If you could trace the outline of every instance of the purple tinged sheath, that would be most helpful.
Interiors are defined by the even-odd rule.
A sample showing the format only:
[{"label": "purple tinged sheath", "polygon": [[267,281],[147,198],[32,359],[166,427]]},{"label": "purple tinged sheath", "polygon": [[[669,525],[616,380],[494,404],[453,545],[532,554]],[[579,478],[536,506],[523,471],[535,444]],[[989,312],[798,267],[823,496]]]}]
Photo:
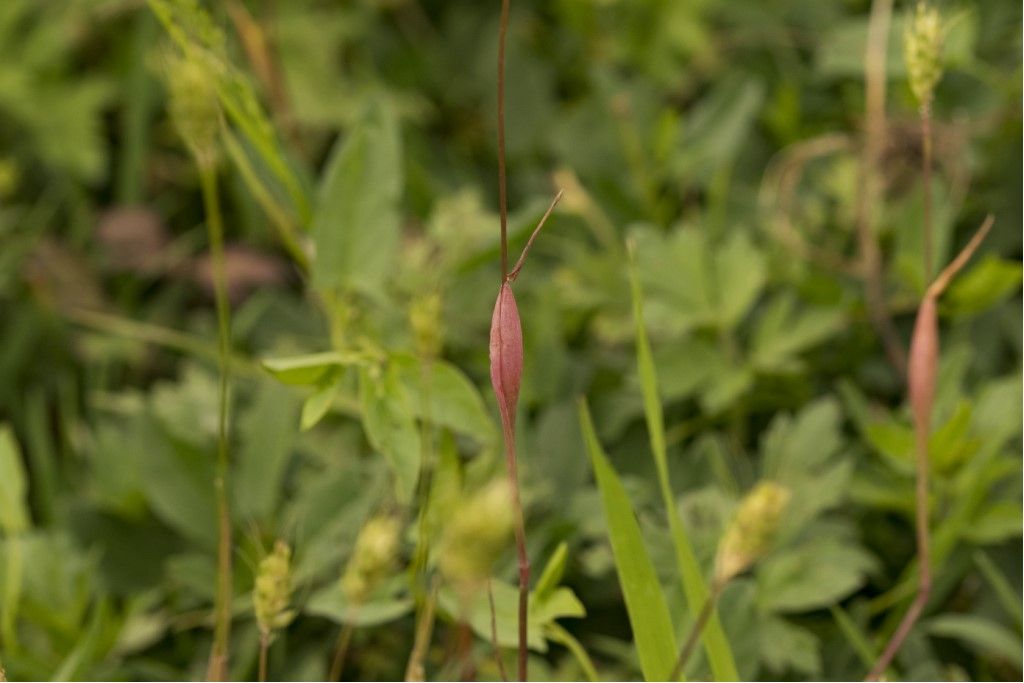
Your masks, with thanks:
[{"label": "purple tinged sheath", "polygon": [[504,282],[501,287],[495,305],[492,317],[489,348],[490,356],[490,372],[492,385],[497,398],[504,432],[508,435],[514,435],[515,417],[523,367],[523,348],[521,324],[516,301],[509,282]]}]

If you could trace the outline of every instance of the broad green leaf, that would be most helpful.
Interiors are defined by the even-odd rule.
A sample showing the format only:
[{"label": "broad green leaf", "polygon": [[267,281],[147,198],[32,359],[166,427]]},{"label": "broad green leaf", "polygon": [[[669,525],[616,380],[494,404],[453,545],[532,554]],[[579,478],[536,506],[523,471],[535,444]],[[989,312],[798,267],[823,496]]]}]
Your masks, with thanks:
[{"label": "broad green leaf", "polygon": [[568,556],[568,545],[563,541],[558,546],[549,559],[534,586],[533,595],[537,600],[543,600],[558,587],[564,571]]},{"label": "broad green leaf", "polygon": [[766,276],[766,264],[761,252],[755,247],[744,233],[738,231],[724,244],[717,248],[714,256],[715,266],[716,291],[720,324],[723,329],[731,329],[739,324],[764,287]]},{"label": "broad green leaf", "polygon": [[874,566],[872,558],[854,545],[825,537],[819,537],[812,541],[791,549],[781,549],[762,560],[757,573],[759,600],[764,609],[780,613],[799,612],[823,608],[835,603],[862,586],[868,573]]},{"label": "broad green leaf", "polygon": [[464,373],[452,364],[442,360],[431,361],[427,370],[419,360],[409,355],[395,354],[392,359],[401,374],[403,384],[407,387],[412,398],[411,407],[417,417],[448,428],[456,432],[474,437],[482,446],[494,443],[498,433],[491,417],[478,390]]},{"label": "broad green leaf", "polygon": [[405,393],[402,388],[396,368],[389,366],[384,372],[382,377],[374,377],[370,370],[359,369],[360,401],[363,413],[363,424],[370,442],[387,460],[394,474],[396,494],[399,501],[404,504],[411,501],[419,475],[421,452],[420,435]]},{"label": "broad green leaf", "polygon": [[[678,506],[671,490],[664,431],[664,421],[657,383],[657,376],[643,318],[643,300],[631,245],[629,263],[633,314],[636,331],[637,363],[651,448],[659,480],[659,486],[673,541],[677,566],[691,614],[696,615],[707,599],[707,588],[678,510]],[[731,650],[715,611],[707,622],[702,638],[716,677],[728,680],[738,679],[738,675]]]},{"label": "broad green leaf", "polygon": [[1018,592],[1004,574],[985,552],[978,549],[973,555],[975,563],[986,579],[999,599],[1000,604],[1008,615],[1012,617],[1018,630],[1024,622],[1024,612]]},{"label": "broad green leaf", "polygon": [[586,614],[585,608],[571,589],[561,586],[541,596],[531,595],[530,609],[534,620],[540,624],[553,623],[556,619],[564,617],[583,618]]},{"label": "broad green leaf", "polygon": [[674,666],[676,655],[674,629],[665,598],[646,547],[630,500],[620,480],[601,449],[585,402],[581,400],[579,411],[581,427],[595,473],[601,496],[616,566],[643,674],[647,681],[663,681]]},{"label": "broad green leaf", "polygon": [[943,298],[942,307],[955,315],[970,315],[986,310],[1020,288],[1022,276],[1022,267],[1020,262],[1001,259],[990,255],[982,260],[975,266],[969,270],[960,274],[953,282]]},{"label": "broad green leaf", "polygon": [[273,513],[282,489],[283,477],[296,436],[296,401],[290,390],[266,378],[260,385],[252,404],[240,416],[237,429],[240,444],[235,457],[234,493],[232,497],[236,513],[242,519],[265,520]]},{"label": "broad green leaf", "polygon": [[997,500],[988,502],[979,512],[970,526],[966,528],[964,534],[967,539],[978,544],[995,544],[1021,535],[1022,529],[1022,518],[1020,501]]},{"label": "broad green leaf", "polygon": [[799,627],[785,619],[770,615],[761,626],[762,632],[766,636],[761,639],[760,656],[761,660],[772,672],[783,674],[793,671],[813,680],[822,677],[822,664],[819,640],[812,631]]},{"label": "broad green leaf", "polygon": [[148,418],[144,416],[133,425],[134,437],[131,442],[132,456],[139,462],[140,482],[147,499],[155,514],[176,531],[209,549],[216,548],[217,536],[214,491],[214,449],[199,449],[180,442],[174,442]]},{"label": "broad green leaf", "polygon": [[403,174],[398,124],[388,104],[379,104],[370,108],[365,117],[343,140],[337,143],[319,190],[312,228],[316,251],[312,273],[314,285],[319,289],[344,289],[360,291],[372,297],[379,295],[381,285],[389,276],[398,243],[400,224],[399,204]]},{"label": "broad green leaf", "polygon": [[303,403],[300,419],[300,427],[304,432],[316,425],[328,413],[335,398],[341,390],[341,379],[339,374],[329,373],[320,382],[315,392],[306,399]]},{"label": "broad green leaf", "polygon": [[349,366],[366,365],[370,359],[363,354],[352,352],[329,351],[292,357],[278,358],[269,358],[262,360],[262,366],[281,382],[292,385],[311,385],[316,384],[329,372],[336,368]]},{"label": "broad green leaf", "polygon": [[992,657],[1003,660],[1020,670],[1022,665],[1021,644],[1020,636],[995,622],[980,616],[969,614],[954,614],[950,613],[937,616],[928,620],[924,625],[929,634],[939,637],[956,639],[983,657]]},{"label": "broad green leaf", "polygon": [[776,417],[761,444],[764,459],[763,472],[765,477],[787,484],[794,475],[813,471],[830,460],[838,451],[841,445],[838,404],[832,398],[824,398],[806,407],[794,418],[784,416]]},{"label": "broad green leaf", "polygon": [[301,610],[307,614],[327,618],[339,624],[349,624],[360,627],[371,627],[392,622],[407,615],[413,611],[414,601],[399,591],[401,584],[394,580],[380,589],[377,594],[364,603],[354,604],[347,600],[339,580],[334,582],[314,592]]},{"label": "broad green leaf", "polygon": [[30,518],[27,505],[27,479],[21,452],[10,426],[3,422],[0,426],[0,525],[6,534],[13,535],[26,531],[30,525]]},{"label": "broad green leaf", "polygon": [[791,372],[800,369],[799,355],[828,338],[838,330],[842,322],[841,312],[836,309],[817,307],[806,307],[798,310],[796,300],[792,296],[781,294],[771,299],[757,321],[751,344],[751,361],[758,370],[764,372]]},{"label": "broad green leaf", "polygon": [[[478,637],[487,642],[492,640],[490,601],[487,594],[486,586],[482,586],[466,599],[462,599],[452,589],[442,588],[438,593],[438,600],[441,607],[450,614],[466,620]],[[490,584],[494,600],[494,612],[498,646],[515,649],[518,645],[518,587],[497,579],[491,579]],[[538,652],[546,652],[548,648],[544,635],[544,622],[538,620],[535,610],[528,610],[527,627],[528,648]],[[564,616],[577,616],[571,613]]]}]

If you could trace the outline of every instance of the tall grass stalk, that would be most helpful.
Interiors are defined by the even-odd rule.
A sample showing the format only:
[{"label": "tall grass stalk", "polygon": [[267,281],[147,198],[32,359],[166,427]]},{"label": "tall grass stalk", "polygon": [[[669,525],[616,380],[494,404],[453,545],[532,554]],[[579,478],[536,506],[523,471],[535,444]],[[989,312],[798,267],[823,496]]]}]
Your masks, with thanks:
[{"label": "tall grass stalk", "polygon": [[225,680],[231,628],[231,605],[233,590],[232,561],[232,523],[230,514],[228,421],[230,378],[230,306],[227,291],[224,251],[223,224],[217,189],[216,171],[214,165],[199,159],[200,180],[209,238],[218,326],[218,366],[219,370],[217,460],[214,480],[218,523],[217,581],[216,587],[214,640],[207,675],[210,680]]}]

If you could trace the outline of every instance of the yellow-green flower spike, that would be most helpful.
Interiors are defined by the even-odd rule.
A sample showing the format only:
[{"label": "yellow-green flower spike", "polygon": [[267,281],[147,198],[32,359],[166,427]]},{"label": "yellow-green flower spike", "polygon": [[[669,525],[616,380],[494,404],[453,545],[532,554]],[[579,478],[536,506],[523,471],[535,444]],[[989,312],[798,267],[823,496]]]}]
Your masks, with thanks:
[{"label": "yellow-green flower spike", "polygon": [[342,577],[342,586],[345,596],[351,603],[358,604],[364,602],[383,579],[387,577],[396,561],[399,549],[401,526],[398,520],[393,517],[384,515],[372,518],[364,525],[357,538],[353,554]]},{"label": "yellow-green flower spike", "polygon": [[939,11],[920,1],[906,23],[903,42],[904,54],[910,87],[919,105],[923,107],[929,106],[932,100],[935,87],[943,75],[942,54],[946,30]]},{"label": "yellow-green flower spike", "polygon": [[170,99],[169,106],[171,118],[182,139],[201,166],[214,165],[218,156],[218,137],[221,115],[214,79],[208,68],[195,57],[184,56],[171,58],[167,70],[167,81]]},{"label": "yellow-green flower spike", "polygon": [[720,542],[715,563],[715,582],[721,585],[743,572],[767,552],[778,529],[781,518],[789,502],[791,495],[788,489],[772,481],[764,481],[755,486],[742,500],[734,517]]},{"label": "yellow-green flower spike", "polygon": [[439,545],[439,568],[443,576],[461,590],[470,592],[483,584],[489,576],[494,561],[509,539],[513,525],[511,493],[507,481],[498,479],[492,482],[456,506],[451,519],[446,526]]},{"label": "yellow-green flower spike", "polygon": [[275,545],[273,551],[261,560],[255,581],[253,595],[254,609],[259,630],[265,637],[289,624],[294,615],[294,611],[288,609],[292,593],[291,574],[291,549],[285,541],[278,540]]}]

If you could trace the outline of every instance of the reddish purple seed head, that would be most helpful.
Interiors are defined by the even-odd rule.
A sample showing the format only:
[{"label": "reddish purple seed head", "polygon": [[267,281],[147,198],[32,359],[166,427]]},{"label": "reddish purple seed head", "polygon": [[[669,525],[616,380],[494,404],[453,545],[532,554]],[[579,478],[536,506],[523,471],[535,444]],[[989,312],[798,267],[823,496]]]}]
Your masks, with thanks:
[{"label": "reddish purple seed head", "polygon": [[501,287],[495,305],[492,317],[489,348],[490,352],[490,372],[493,389],[497,398],[504,428],[508,431],[514,424],[523,366],[523,348],[521,324],[516,302],[510,283],[504,282]]}]

